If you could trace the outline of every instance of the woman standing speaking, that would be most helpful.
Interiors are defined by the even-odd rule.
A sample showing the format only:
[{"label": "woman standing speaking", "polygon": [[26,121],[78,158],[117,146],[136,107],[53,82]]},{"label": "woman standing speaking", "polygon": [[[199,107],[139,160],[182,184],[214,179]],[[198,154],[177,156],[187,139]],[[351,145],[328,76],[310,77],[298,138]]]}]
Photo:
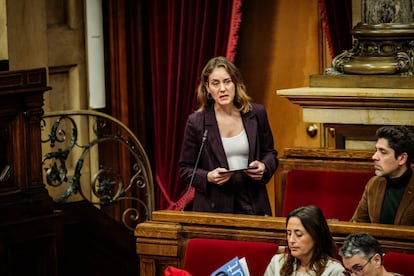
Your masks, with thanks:
[{"label": "woman standing speaking", "polygon": [[261,215],[271,215],[271,209],[266,189],[266,185],[273,175],[278,165],[277,153],[274,147],[273,138],[265,108],[261,105],[252,102],[246,91],[242,76],[238,68],[230,61],[223,57],[214,57],[207,63],[202,71],[197,93],[199,108],[188,117],[184,137],[183,145],[179,163],[181,180],[191,184],[195,191],[193,206],[193,211],[231,213]]}]

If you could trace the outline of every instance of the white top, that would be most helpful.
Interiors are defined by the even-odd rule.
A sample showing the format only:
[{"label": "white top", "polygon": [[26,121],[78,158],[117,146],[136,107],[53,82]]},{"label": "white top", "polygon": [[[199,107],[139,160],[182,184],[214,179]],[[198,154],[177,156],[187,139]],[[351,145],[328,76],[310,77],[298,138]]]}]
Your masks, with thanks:
[{"label": "white top", "polygon": [[[280,276],[280,270],[284,263],[286,254],[277,254],[275,255],[274,255],[267,268],[264,274],[264,276]],[[340,262],[336,262],[332,260],[328,260],[328,262],[323,273],[320,275],[325,276],[343,276],[344,267],[342,266]],[[304,275],[311,276],[316,276],[316,272],[315,271],[305,272],[297,272],[295,267],[294,266],[294,271],[292,275],[290,276],[300,276]]]},{"label": "white top", "polygon": [[229,166],[229,170],[240,169],[246,168],[248,165],[249,143],[248,142],[247,135],[244,129],[237,135],[232,137],[226,138],[222,137],[222,142]]}]

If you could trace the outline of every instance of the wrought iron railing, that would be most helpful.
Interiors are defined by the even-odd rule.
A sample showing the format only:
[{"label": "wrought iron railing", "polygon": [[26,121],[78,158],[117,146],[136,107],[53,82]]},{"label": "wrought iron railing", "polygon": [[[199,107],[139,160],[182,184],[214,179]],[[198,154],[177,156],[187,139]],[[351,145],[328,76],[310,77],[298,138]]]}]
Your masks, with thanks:
[{"label": "wrought iron railing", "polygon": [[154,208],[153,178],[149,161],[145,151],[137,138],[128,127],[118,120],[104,113],[90,110],[75,110],[71,111],[48,112],[44,114],[42,122],[42,143],[44,179],[51,197],[58,203],[82,200],[87,200],[125,225],[128,229],[133,230],[138,223],[151,219],[151,214]]}]

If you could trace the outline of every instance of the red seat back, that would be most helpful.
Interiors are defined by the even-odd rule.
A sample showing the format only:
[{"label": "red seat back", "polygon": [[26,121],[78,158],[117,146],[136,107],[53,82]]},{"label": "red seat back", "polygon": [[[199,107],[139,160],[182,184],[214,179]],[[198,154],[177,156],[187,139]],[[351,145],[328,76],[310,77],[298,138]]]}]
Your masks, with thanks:
[{"label": "red seat back", "polygon": [[278,248],[278,244],[262,242],[241,241],[229,240],[208,239],[200,238],[189,239],[186,249],[184,261],[184,269],[194,276],[208,276],[217,269],[236,256],[240,258],[245,257],[250,271],[250,276],[263,276],[264,273],[271,259],[277,252]]},{"label": "red seat back", "polygon": [[395,252],[388,252],[384,254],[383,260],[384,266],[388,272],[392,272],[401,274],[406,276],[413,275],[414,275],[414,254],[403,253]]},{"label": "red seat back", "polygon": [[287,216],[290,211],[298,207],[306,205],[315,205],[321,208],[326,219],[336,219],[344,221],[350,220],[360,200],[367,182],[374,174],[370,172],[354,172],[338,171],[316,170],[307,170],[293,169],[288,172],[286,176],[286,182],[284,194],[283,216]]}]

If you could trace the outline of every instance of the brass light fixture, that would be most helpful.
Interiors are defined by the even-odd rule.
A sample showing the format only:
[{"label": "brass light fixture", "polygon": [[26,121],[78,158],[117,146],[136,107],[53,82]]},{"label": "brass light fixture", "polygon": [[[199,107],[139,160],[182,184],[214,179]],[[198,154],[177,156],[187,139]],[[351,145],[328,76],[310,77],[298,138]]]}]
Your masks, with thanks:
[{"label": "brass light fixture", "polygon": [[332,67],[325,72],[329,75],[340,74],[360,74],[364,75],[385,74],[413,75],[414,69],[414,9],[412,1],[406,0],[361,0],[363,22],[358,23],[353,29],[352,33],[354,41],[352,49],[345,51],[334,58],[332,63]]}]

